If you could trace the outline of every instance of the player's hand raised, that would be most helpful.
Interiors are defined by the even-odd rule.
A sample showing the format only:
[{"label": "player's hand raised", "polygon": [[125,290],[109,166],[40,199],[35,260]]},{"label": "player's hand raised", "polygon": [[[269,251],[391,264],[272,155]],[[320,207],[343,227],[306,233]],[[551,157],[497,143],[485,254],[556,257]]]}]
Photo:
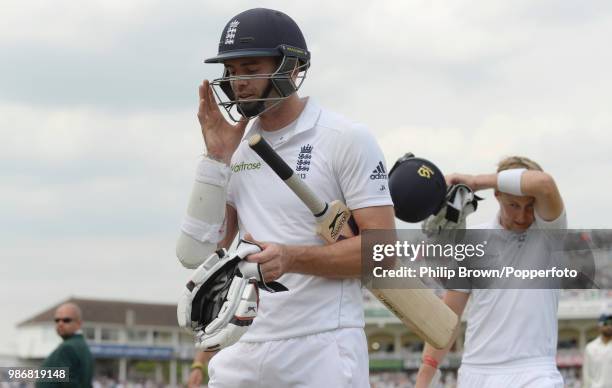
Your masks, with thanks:
[{"label": "player's hand raised", "polygon": [[204,80],[199,87],[199,109],[197,114],[206,146],[208,155],[213,158],[229,164],[232,155],[237,148],[241,140],[248,122],[246,118],[234,125],[230,124],[222,114],[217,104],[211,87],[208,80]]}]

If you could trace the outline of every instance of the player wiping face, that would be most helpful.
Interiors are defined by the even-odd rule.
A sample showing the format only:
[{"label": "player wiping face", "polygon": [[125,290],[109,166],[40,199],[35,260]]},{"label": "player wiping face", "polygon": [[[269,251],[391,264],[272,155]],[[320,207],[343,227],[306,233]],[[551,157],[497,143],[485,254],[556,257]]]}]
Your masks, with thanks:
[{"label": "player wiping face", "polygon": [[[265,127],[281,128],[292,121],[293,112],[303,110],[303,104],[295,93],[300,87],[305,78],[308,65],[307,59],[289,60],[285,57],[271,56],[251,57],[247,56],[224,60],[224,76],[211,82],[205,79],[199,88],[200,104],[198,116],[209,155],[228,164],[231,154],[226,150],[235,150],[244,132],[249,120],[254,117],[259,117]],[[228,123],[218,106],[223,107],[235,124]],[[235,106],[238,115],[232,110]],[[310,56],[303,54],[303,59]]]},{"label": "player wiping face", "polygon": [[[563,379],[556,367],[555,359],[559,289],[475,289],[448,290],[444,297],[445,302],[461,316],[470,298],[472,302],[469,313],[458,383],[460,387],[563,387]],[[476,191],[492,189],[499,204],[499,211],[491,222],[477,226],[476,229],[503,229],[524,233],[529,227],[544,230],[562,230],[567,228],[567,219],[561,195],[552,176],[544,172],[538,164],[527,158],[519,156],[506,157],[499,163],[497,172],[476,175],[462,174],[453,174],[446,176],[447,184],[464,184]],[[417,376],[417,387],[427,387],[439,363],[449,349],[435,350],[426,345],[423,356],[424,361]],[[500,257],[501,261],[510,260],[519,255],[532,255],[541,252],[537,239],[528,240],[524,245],[509,246]],[[432,358],[435,362],[426,362]]]}]

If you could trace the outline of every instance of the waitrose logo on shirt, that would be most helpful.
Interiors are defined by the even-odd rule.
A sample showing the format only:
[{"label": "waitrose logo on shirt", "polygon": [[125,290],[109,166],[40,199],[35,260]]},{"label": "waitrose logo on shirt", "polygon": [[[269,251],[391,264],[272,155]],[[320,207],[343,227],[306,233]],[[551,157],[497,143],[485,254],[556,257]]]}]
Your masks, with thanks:
[{"label": "waitrose logo on shirt", "polygon": [[260,169],[261,167],[261,162],[241,162],[239,163],[235,163],[230,166],[231,170],[235,173],[236,173],[247,170],[253,170]]}]

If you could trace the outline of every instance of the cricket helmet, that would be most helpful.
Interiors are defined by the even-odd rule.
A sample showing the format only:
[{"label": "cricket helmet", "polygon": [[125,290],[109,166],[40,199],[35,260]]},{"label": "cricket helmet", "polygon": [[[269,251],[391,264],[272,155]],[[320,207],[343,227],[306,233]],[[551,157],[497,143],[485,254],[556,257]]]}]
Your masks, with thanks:
[{"label": "cricket helmet", "polygon": [[[310,55],[303,34],[294,20],[282,12],[270,9],[260,8],[255,8],[243,12],[233,17],[226,25],[222,32],[217,55],[205,60],[205,63],[222,63],[231,59],[255,57],[278,57],[278,65],[274,73],[264,74],[232,76],[226,68],[222,77],[214,80],[211,84],[219,103],[234,121],[238,121],[232,114],[231,110],[235,106],[239,114],[246,118],[252,118],[257,116],[284,100],[299,89],[305,78],[310,62]],[[260,97],[240,100],[236,96],[231,85],[233,81],[247,79],[263,79],[269,79],[268,85]]]},{"label": "cricket helmet", "polygon": [[413,223],[422,221],[431,215],[436,214],[441,208],[446,199],[447,189],[445,177],[436,165],[425,159],[415,157],[412,153],[408,153],[396,161],[389,174],[389,188],[395,211],[396,217],[403,221]]}]

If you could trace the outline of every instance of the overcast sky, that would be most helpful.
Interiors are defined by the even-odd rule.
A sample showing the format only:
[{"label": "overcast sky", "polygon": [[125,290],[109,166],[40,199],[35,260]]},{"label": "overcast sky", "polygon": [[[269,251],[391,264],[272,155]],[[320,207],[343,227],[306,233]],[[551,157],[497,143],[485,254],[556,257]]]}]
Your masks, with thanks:
[{"label": "overcast sky", "polygon": [[[612,3],[605,0],[584,1],[534,0],[395,1],[307,2],[269,1],[187,1],[121,0],[79,1],[3,1],[0,16],[0,253],[2,264],[0,287],[0,354],[13,351],[15,324],[70,296],[174,303],[188,274],[175,259],[174,246],[193,181],[194,169],[203,147],[196,115],[198,83],[221,74],[221,65],[204,65],[201,60],[215,54],[222,27],[233,15],[256,5],[282,10],[293,17],[302,28],[312,54],[312,65],[301,94],[314,96],[320,104],[368,125],[381,144],[389,166],[407,150],[433,161],[445,172],[491,173],[502,156],[520,153],[536,160],[557,179],[568,210],[570,228],[607,228],[610,223],[610,178],[612,135],[612,52],[608,47],[612,29]],[[470,224],[489,220],[497,207],[489,192]]]}]

